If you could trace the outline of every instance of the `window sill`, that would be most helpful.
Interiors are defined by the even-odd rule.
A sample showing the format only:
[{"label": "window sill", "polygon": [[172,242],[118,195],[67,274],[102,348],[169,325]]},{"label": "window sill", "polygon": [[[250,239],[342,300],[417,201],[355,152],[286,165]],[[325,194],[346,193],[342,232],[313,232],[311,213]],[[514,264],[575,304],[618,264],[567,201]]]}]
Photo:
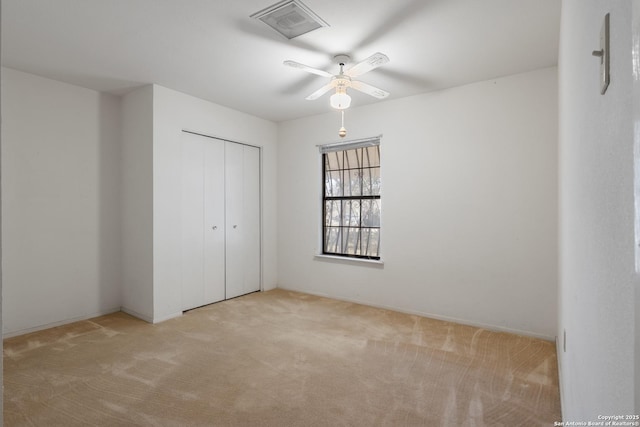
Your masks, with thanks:
[{"label": "window sill", "polygon": [[380,268],[384,268],[384,262],[382,259],[376,260],[361,258],[342,257],[338,256],[330,255],[316,254],[314,257],[315,260],[326,262],[336,262],[344,264],[360,265]]}]

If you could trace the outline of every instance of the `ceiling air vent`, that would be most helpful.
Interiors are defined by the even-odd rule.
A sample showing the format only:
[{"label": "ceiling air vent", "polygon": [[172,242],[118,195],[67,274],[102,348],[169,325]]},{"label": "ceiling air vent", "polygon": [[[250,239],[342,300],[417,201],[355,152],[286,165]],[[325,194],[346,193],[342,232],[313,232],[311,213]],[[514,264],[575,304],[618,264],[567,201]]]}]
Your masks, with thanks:
[{"label": "ceiling air vent", "polygon": [[283,0],[250,16],[252,18],[259,19],[263,22],[271,27],[287,38],[291,39],[316,29],[329,25],[319,17],[299,0]]}]

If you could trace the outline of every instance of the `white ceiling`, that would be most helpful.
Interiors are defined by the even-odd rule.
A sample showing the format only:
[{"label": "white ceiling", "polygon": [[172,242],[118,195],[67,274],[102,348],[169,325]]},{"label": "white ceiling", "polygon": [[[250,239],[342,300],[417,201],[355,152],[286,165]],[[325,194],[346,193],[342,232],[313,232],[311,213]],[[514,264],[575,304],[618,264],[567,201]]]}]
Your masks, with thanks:
[{"label": "white ceiling", "polygon": [[[329,25],[289,41],[260,21],[248,17],[277,0],[2,0],[2,65],[92,89],[120,94],[140,85],[154,83],[277,122],[331,111],[327,94],[315,101],[306,101],[304,97],[329,81],[322,77],[283,66],[282,61],[289,59],[334,73],[339,69],[331,62],[334,54],[347,53],[357,62],[378,51],[389,55],[390,63],[362,76],[360,80],[391,92],[392,99],[556,65],[558,53],[561,0],[302,0]],[[352,107],[383,101],[352,91]]]}]

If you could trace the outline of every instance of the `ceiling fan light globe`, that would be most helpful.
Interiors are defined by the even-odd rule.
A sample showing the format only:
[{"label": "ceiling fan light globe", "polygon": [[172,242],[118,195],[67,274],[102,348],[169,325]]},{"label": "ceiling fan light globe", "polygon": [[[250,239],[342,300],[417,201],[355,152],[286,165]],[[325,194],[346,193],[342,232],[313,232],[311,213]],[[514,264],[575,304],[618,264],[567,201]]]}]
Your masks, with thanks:
[{"label": "ceiling fan light globe", "polygon": [[348,94],[344,93],[334,93],[330,98],[330,104],[334,109],[343,110],[349,108],[351,102],[351,98]]}]

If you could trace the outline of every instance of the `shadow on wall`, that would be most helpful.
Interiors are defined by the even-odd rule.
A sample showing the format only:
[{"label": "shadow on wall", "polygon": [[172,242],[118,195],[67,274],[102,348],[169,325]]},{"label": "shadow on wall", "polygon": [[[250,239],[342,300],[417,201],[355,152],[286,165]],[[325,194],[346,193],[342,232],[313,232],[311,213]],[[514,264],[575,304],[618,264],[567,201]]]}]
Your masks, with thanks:
[{"label": "shadow on wall", "polygon": [[[97,200],[98,206],[97,232],[98,238],[97,244],[98,264],[99,307],[121,305],[122,298],[121,261],[120,255],[121,239],[121,233],[113,231],[121,230],[120,211],[120,188],[121,122],[120,114],[121,108],[121,101],[119,97],[100,93],[98,100],[98,141],[97,160],[98,196]],[[119,290],[115,294],[114,289]],[[115,295],[117,301],[113,301]]]}]

